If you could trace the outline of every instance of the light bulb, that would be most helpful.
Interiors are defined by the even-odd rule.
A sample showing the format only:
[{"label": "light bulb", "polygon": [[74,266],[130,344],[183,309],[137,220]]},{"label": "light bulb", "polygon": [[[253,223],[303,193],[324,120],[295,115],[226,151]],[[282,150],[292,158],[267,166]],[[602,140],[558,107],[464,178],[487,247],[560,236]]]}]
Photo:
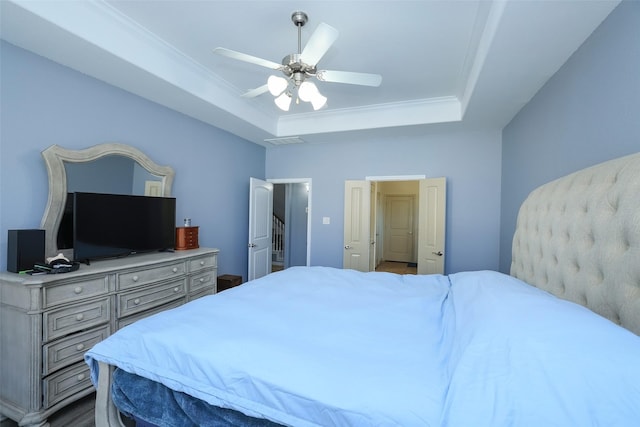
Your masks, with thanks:
[{"label": "light bulb", "polygon": [[268,78],[267,86],[270,92],[273,96],[277,96],[282,94],[288,86],[288,80],[282,77],[273,76],[273,75]]},{"label": "light bulb", "polygon": [[299,97],[302,101],[309,102],[312,100],[315,95],[319,93],[317,87],[313,83],[308,81],[304,81],[299,87],[298,92]]},{"label": "light bulb", "polygon": [[290,94],[286,92],[285,92],[281,94],[281,95],[274,99],[275,104],[282,110],[284,111],[288,111],[292,99]]},{"label": "light bulb", "polygon": [[316,94],[312,97],[311,101],[310,101],[312,105],[314,110],[317,110],[325,106],[326,102],[327,102],[327,98],[316,91]]}]

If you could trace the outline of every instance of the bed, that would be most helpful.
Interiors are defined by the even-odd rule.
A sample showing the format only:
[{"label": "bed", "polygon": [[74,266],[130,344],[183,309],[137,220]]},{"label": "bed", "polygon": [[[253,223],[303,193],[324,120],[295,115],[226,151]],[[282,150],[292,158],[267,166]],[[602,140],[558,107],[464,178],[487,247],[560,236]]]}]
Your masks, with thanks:
[{"label": "bed", "polygon": [[640,153],[593,166],[533,190],[521,207],[514,237],[511,276],[492,271],[462,272],[448,275],[406,276],[387,273],[367,273],[323,267],[294,267],[139,321],[124,328],[92,348],[85,356],[96,388],[96,426],[120,426],[120,412],[145,425],[174,426],[276,426],[552,426],[586,425],[619,426],[640,425]]}]

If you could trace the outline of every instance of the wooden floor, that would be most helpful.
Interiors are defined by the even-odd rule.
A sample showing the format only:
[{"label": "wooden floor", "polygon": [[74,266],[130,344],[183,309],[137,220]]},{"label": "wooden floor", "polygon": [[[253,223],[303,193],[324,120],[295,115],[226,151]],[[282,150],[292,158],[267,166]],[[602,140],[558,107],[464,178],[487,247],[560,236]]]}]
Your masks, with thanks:
[{"label": "wooden floor", "polygon": [[[50,427],[95,427],[94,415],[95,399],[95,394],[92,394],[74,403],[54,414],[48,419]],[[0,422],[0,427],[16,427],[19,425],[14,421],[8,419]]]},{"label": "wooden floor", "polygon": [[[48,420],[50,427],[95,427],[95,393],[94,393],[70,405],[49,417]],[[0,427],[16,427],[19,425],[14,421],[8,419],[0,422]],[[121,417],[125,427],[135,427],[135,422],[123,416]]]},{"label": "wooden floor", "polygon": [[402,274],[417,274],[417,267],[409,267],[409,263],[403,262],[383,261],[377,266],[375,271],[389,272],[393,273]]}]

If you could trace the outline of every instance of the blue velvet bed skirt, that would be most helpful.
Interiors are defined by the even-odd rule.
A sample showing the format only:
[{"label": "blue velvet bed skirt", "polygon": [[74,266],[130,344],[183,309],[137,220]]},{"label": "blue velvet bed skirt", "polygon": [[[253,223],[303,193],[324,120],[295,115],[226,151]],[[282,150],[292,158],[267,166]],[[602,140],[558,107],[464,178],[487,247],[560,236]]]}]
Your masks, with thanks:
[{"label": "blue velvet bed skirt", "polygon": [[233,410],[214,406],[206,402],[181,392],[175,391],[157,382],[127,372],[120,369],[116,369],[113,376],[112,393],[113,400],[115,405],[121,413],[135,420],[137,427],[234,427],[242,426],[251,427],[275,427],[280,425],[265,419],[254,418]]}]

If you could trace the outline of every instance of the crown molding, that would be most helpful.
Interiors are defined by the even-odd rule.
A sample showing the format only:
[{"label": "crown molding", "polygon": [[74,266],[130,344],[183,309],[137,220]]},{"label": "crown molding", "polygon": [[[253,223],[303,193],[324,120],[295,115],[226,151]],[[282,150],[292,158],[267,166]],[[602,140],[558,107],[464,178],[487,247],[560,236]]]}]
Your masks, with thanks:
[{"label": "crown molding", "polygon": [[390,127],[462,121],[461,104],[457,97],[446,97],[416,100],[405,102],[389,103],[346,109],[319,111],[301,114],[281,116],[278,122],[277,132],[279,136],[313,134]]}]

